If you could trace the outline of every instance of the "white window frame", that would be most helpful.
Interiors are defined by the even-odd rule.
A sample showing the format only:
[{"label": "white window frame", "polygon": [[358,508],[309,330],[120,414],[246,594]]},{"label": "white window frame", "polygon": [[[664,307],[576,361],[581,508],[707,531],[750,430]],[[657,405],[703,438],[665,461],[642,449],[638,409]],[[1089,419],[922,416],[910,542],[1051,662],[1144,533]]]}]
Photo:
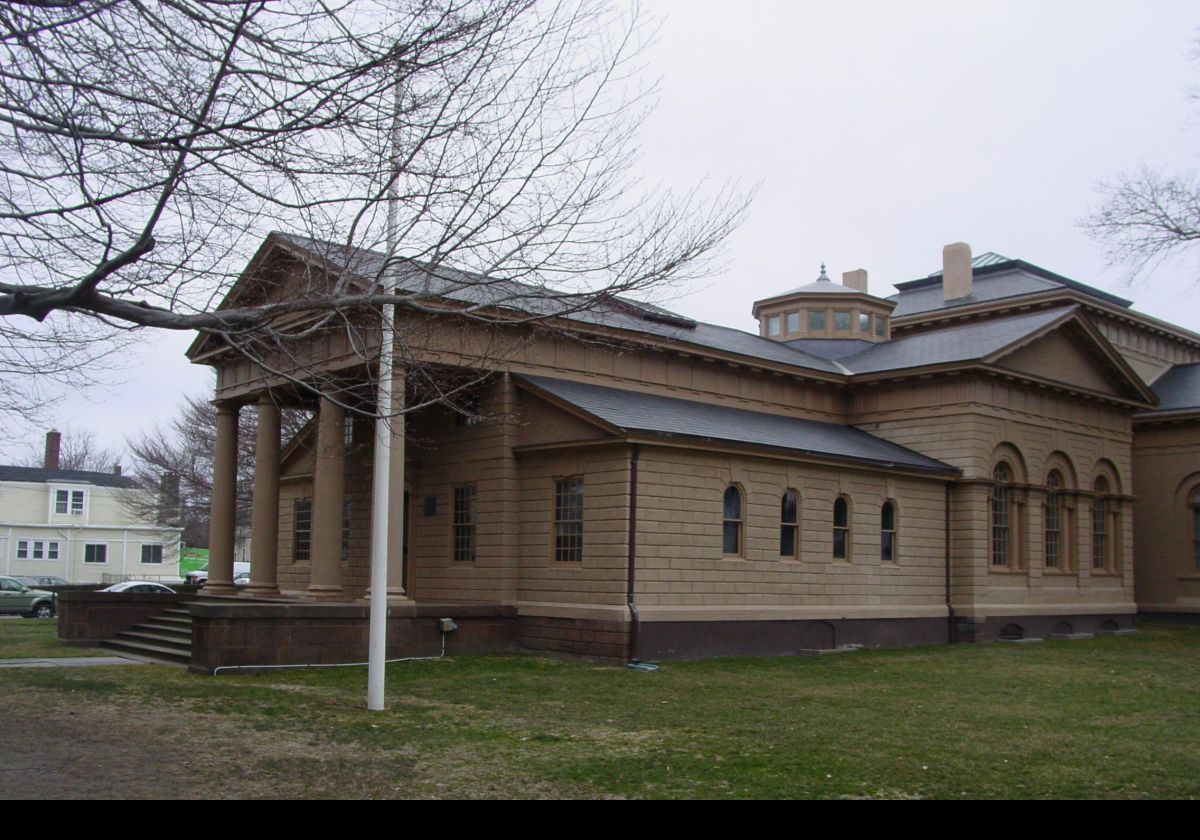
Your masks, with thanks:
[{"label": "white window frame", "polygon": [[21,560],[25,560],[29,559],[30,540],[16,540],[16,559]]},{"label": "white window frame", "polygon": [[[54,515],[85,516],[87,509],[87,493],[85,489],[55,487],[51,497],[51,511]],[[64,497],[60,501],[60,496]]]},{"label": "white window frame", "polygon": [[[150,565],[159,566],[163,565],[164,545],[161,543],[142,543],[140,547],[139,556],[139,562],[143,565]],[[145,552],[147,548],[158,548],[158,560],[145,560]]]},{"label": "white window frame", "polygon": [[[107,554],[108,543],[84,543],[81,557],[83,565],[93,566],[96,565],[108,565]],[[94,546],[103,548],[104,558],[102,561],[91,561],[87,560],[87,549]]]}]

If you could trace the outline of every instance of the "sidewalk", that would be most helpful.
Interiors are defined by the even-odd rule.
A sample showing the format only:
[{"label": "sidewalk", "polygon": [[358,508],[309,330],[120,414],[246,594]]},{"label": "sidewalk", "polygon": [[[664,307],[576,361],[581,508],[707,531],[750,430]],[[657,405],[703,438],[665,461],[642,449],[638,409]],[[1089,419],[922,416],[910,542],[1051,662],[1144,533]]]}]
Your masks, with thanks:
[{"label": "sidewalk", "polygon": [[0,660],[0,668],[36,668],[59,667],[84,667],[114,665],[141,665],[146,663],[116,656],[106,657],[75,657],[53,658],[6,659]]}]

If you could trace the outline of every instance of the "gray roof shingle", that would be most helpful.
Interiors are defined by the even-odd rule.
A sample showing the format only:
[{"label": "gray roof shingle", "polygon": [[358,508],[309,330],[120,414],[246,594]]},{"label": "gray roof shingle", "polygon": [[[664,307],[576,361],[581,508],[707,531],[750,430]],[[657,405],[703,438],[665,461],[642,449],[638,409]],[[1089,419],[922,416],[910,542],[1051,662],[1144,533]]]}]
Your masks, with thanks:
[{"label": "gray roof shingle", "polygon": [[522,374],[520,380],[627,433],[645,433],[653,436],[744,444],[870,464],[881,467],[896,467],[943,474],[958,474],[957,468],[877,437],[854,427],[802,419],[590,384]]},{"label": "gray roof shingle", "polygon": [[1153,383],[1152,389],[1160,400],[1160,404],[1152,413],[1186,411],[1200,409],[1200,363],[1175,365]]},{"label": "gray roof shingle", "polygon": [[127,488],[135,488],[139,485],[133,477],[117,475],[113,473],[86,471],[0,465],[0,481],[40,483],[81,483],[104,487]]},{"label": "gray roof shingle", "polygon": [[857,354],[838,360],[855,374],[872,373],[939,364],[979,360],[1043,329],[1077,310],[1078,306],[1067,306],[1031,314],[983,321],[952,328],[914,335],[875,345]]}]

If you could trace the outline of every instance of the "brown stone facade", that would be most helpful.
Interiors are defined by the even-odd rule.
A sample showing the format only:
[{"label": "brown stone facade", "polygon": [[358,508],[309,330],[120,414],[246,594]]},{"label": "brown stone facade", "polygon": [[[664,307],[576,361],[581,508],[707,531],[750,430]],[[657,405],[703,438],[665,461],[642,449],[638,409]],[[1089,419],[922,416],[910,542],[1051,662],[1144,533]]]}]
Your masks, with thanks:
[{"label": "brown stone facade", "polygon": [[[986,640],[1003,636],[1052,637],[1128,629],[1140,598],[1181,612],[1200,604],[1200,576],[1188,572],[1188,476],[1175,474],[1200,453],[1200,428],[1153,429],[1140,419],[1155,403],[1147,382],[1169,365],[1200,360],[1200,338],[1152,325],[1076,289],[1038,294],[1029,309],[1060,307],[1047,326],[985,356],[932,357],[921,367],[853,372],[835,362],[794,362],[770,340],[852,341],[879,349],[906,338],[1015,315],[1012,300],[891,318],[895,303],[867,293],[865,273],[851,272],[849,291],[820,282],[762,302],[760,332],[723,345],[678,333],[646,335],[575,321],[560,330],[479,329],[440,315],[397,327],[414,337],[398,397],[413,408],[389,430],[402,455],[389,468],[388,485],[402,533],[389,536],[390,650],[424,651],[441,640],[427,608],[455,617],[480,610],[450,643],[473,649],[513,646],[608,658],[673,658]],[[193,359],[218,368],[218,455],[236,451],[238,410],[251,403],[305,409],[313,422],[290,442],[260,432],[260,473],[277,482],[257,495],[254,520],[259,589],[281,603],[243,610],[209,603],[194,612],[200,671],[235,664],[348,661],[362,656],[371,552],[374,445],[372,350],[333,334],[312,340],[304,373],[337,383],[341,402],[322,398],[211,344],[193,347]],[[931,470],[798,444],[787,449],[729,437],[659,433],[634,421],[620,425],[526,385],[531,376],[853,429],[938,462]],[[231,563],[231,517],[214,510],[214,569]],[[458,377],[452,396],[432,399],[419,383],[433,371]],[[219,458],[214,505],[228,505],[233,485],[226,458]],[[970,259],[954,281],[961,300],[971,297]]]}]

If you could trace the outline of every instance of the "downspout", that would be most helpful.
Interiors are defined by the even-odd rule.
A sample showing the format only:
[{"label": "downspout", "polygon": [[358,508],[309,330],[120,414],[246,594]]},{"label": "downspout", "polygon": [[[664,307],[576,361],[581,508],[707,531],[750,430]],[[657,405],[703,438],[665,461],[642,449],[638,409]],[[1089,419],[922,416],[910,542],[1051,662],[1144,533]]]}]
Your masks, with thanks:
[{"label": "downspout", "polygon": [[952,581],[951,570],[951,499],[952,485],[948,481],[945,485],[944,520],[944,559],[945,581],[945,600],[948,618],[948,643],[953,644],[957,643],[957,624],[951,600],[951,585]]},{"label": "downspout", "polygon": [[635,600],[636,534],[637,512],[638,468],[640,452],[640,444],[634,443],[631,448],[628,535],[627,579],[627,603],[631,618],[628,659],[630,665],[638,664],[638,643],[639,621]]}]

